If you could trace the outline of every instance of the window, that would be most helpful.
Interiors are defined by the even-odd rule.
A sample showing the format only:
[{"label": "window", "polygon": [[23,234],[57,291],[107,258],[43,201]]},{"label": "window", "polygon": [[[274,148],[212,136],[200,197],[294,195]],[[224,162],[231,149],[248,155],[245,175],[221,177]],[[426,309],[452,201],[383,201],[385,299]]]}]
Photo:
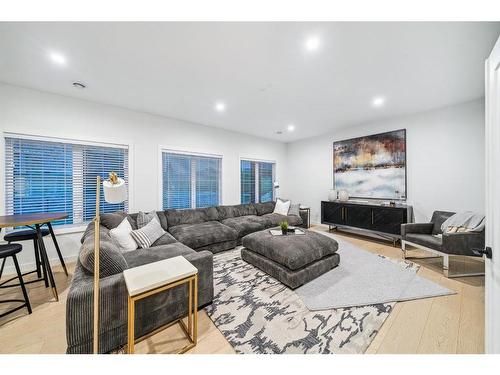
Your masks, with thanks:
[{"label": "window", "polygon": [[182,209],[207,207],[219,205],[221,194],[221,157],[217,156],[206,156],[162,151],[162,199],[163,209]]},{"label": "window", "polygon": [[251,203],[268,202],[274,200],[274,185],[275,163],[246,160],[241,160],[240,170],[241,178],[241,203]]},{"label": "window", "polygon": [[[5,140],[5,171],[6,183],[5,187],[6,209],[6,214],[17,214],[41,212],[67,212],[69,218],[52,223],[56,225],[82,224],[93,219],[95,214],[96,176],[107,178],[110,171],[114,171],[128,182],[128,148],[124,146],[109,146],[79,144],[63,141],[52,141],[40,139],[32,139],[7,136]],[[100,204],[101,213],[119,210],[128,210],[128,202],[117,204],[110,204],[104,201],[104,194],[101,188]]]}]

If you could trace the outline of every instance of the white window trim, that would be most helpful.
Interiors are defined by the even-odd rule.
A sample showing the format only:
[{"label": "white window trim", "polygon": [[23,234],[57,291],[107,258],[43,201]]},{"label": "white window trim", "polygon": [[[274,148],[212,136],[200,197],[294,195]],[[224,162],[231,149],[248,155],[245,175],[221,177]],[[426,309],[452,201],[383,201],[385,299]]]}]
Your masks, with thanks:
[{"label": "white window trim", "polygon": [[[157,206],[160,211],[164,210],[163,205],[163,153],[172,153],[189,156],[195,156],[216,158],[220,159],[219,191],[219,205],[222,205],[223,195],[223,171],[224,157],[222,153],[204,152],[197,151],[181,150],[165,146],[158,146],[158,160],[157,171],[158,169],[157,178],[157,184],[159,188],[158,195],[157,200],[158,198]],[[193,194],[193,189],[195,189],[195,184],[191,184],[191,202],[193,207],[195,207],[195,202],[193,202],[195,194]],[[196,179],[192,179],[193,182]]]},{"label": "white window trim", "polygon": [[[5,175],[5,138],[13,138],[44,141],[51,142],[56,142],[95,146],[110,147],[128,149],[128,171],[129,181],[126,181],[128,186],[128,206],[129,212],[134,212],[133,181],[133,162],[134,148],[133,142],[126,141],[118,143],[116,141],[111,141],[99,139],[93,140],[87,140],[68,138],[46,135],[40,135],[32,133],[22,133],[6,130],[2,132],[1,147],[0,146],[1,157],[1,168],[0,172],[3,179]],[[84,232],[88,225],[88,223],[82,224],[74,224],[58,226],[54,227],[55,234],[62,234],[79,233]],[[0,188],[1,201],[0,206],[0,213],[5,216],[5,182]]]},{"label": "white window trim", "polygon": [[[238,166],[238,183],[239,199],[241,204],[241,161],[247,161],[260,163],[270,163],[274,165],[273,172],[273,201],[276,200],[276,190],[274,187],[274,182],[276,181],[277,169],[277,162],[274,160],[265,159],[261,159],[249,157],[244,157],[240,156]],[[255,188],[256,200],[259,192],[258,173],[258,165],[257,163],[255,170],[256,175],[255,176],[256,185]]]}]

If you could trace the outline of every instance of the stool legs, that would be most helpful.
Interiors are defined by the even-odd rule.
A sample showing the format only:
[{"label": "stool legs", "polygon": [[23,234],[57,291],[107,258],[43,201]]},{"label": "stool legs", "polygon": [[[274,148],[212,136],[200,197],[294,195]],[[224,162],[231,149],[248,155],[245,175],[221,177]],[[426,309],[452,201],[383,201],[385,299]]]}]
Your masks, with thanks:
[{"label": "stool legs", "polygon": [[51,268],[41,232],[40,225],[36,223],[35,227],[37,235],[40,254],[41,254],[44,270],[48,276],[48,280],[52,289],[53,294],[56,301],[58,301],[58,295],[55,282]]},{"label": "stool legs", "polygon": [[31,306],[29,300],[29,299],[25,286],[21,272],[17,259],[16,255],[12,255],[13,259],[16,270],[18,275],[19,281],[22,291],[27,309],[30,315],[32,312]]},{"label": "stool legs", "polygon": [[0,280],[3,273],[4,268],[6,260],[6,258],[4,258],[2,262],[2,264],[0,270]]},{"label": "stool legs", "polygon": [[41,267],[40,256],[38,248],[38,246],[36,238],[33,240],[34,251],[35,255],[36,269],[37,278],[41,278]]},{"label": "stool legs", "polygon": [[47,225],[57,252],[60,262],[63,268],[66,275],[67,276],[68,276],[68,272],[63,258],[57,241],[51,224],[52,223],[48,222]]}]

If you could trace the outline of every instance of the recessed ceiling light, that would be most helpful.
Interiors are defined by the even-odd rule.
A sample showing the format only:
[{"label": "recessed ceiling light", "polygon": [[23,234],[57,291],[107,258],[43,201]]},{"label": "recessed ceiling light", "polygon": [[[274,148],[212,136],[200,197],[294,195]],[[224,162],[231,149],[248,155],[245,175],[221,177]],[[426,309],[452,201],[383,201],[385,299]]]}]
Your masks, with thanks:
[{"label": "recessed ceiling light", "polygon": [[314,51],[318,49],[321,43],[319,37],[315,36],[312,36],[307,39],[305,43],[305,48],[309,51]]},{"label": "recessed ceiling light", "polygon": [[378,108],[384,106],[386,99],[384,97],[380,96],[372,99],[372,106],[376,108]]},{"label": "recessed ceiling light", "polygon": [[295,130],[295,126],[292,124],[290,124],[287,126],[287,130],[290,131],[290,132]]},{"label": "recessed ceiling light", "polygon": [[216,102],[215,106],[215,110],[220,113],[225,112],[226,108],[226,104],[224,102],[218,101],[220,102]]},{"label": "recessed ceiling light", "polygon": [[56,52],[50,52],[49,55],[49,59],[50,57],[51,61],[58,65],[66,65],[67,61],[66,57],[60,53]]}]

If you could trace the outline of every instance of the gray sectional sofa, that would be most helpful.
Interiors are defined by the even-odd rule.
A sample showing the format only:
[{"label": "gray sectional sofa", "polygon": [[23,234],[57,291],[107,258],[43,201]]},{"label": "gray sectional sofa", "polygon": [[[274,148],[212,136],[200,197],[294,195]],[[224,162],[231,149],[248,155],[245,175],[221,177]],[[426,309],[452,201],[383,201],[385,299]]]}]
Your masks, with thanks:
[{"label": "gray sectional sofa", "polygon": [[[127,342],[127,293],[122,271],[126,269],[177,256],[182,255],[197,268],[199,273],[198,290],[198,306],[202,307],[211,303],[213,298],[213,253],[231,249],[240,244],[243,237],[250,233],[276,226],[285,219],[291,225],[300,226],[307,221],[307,211],[300,211],[301,216],[290,215],[284,216],[273,213],[275,202],[247,204],[184,210],[166,210],[157,212],[160,223],[167,232],[147,249],[138,249],[133,251],[122,253],[109,235],[109,231],[127,217],[133,229],[137,229],[136,222],[137,214],[128,215],[123,212],[101,215],[100,233],[101,237],[100,256],[100,352],[105,353],[119,348]],[[93,275],[94,224],[90,223],[82,237],[80,254],[68,295],[66,307],[66,319],[67,353],[92,353]],[[185,285],[167,291],[161,294],[138,302],[136,307],[135,328],[135,336],[139,337],[184,315],[187,310]]]}]

